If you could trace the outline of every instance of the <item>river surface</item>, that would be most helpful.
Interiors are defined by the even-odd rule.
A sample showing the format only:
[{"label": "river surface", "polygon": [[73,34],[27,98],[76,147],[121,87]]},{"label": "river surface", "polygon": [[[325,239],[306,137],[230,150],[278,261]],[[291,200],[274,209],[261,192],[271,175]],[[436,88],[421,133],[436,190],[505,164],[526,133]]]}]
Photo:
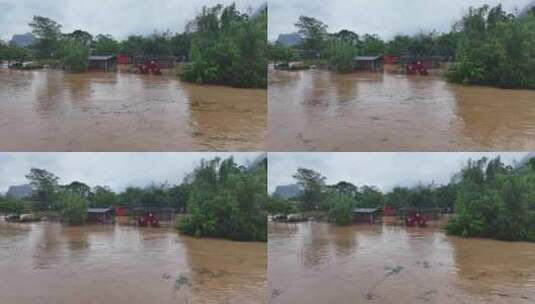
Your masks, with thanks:
[{"label": "river surface", "polygon": [[159,151],[180,150],[195,151],[199,150],[220,151],[265,150],[265,139],[267,132],[267,90],[244,89],[183,83],[174,75],[153,76],[122,72],[115,73],[93,72],[74,74],[56,70],[19,71],[0,67],[0,151]]},{"label": "river surface", "polygon": [[0,303],[36,304],[52,303],[56,304],[69,303],[174,303],[266,303],[266,289],[267,245],[262,243],[247,243],[210,239],[197,239],[178,235],[173,229],[151,228],[140,229],[136,227],[114,225],[67,227],[57,223],[13,224],[0,223]]},{"label": "river surface", "polygon": [[429,76],[410,76],[397,73],[389,66],[384,73],[368,73],[338,74],[323,70],[311,70],[295,72],[269,70],[269,107],[268,122],[269,128],[268,143],[271,150],[276,151],[438,151],[535,150],[535,91],[521,90],[508,90],[486,87],[465,86],[448,83],[439,72]]},{"label": "river surface", "polygon": [[481,303],[535,303],[535,243],[512,242],[478,239],[466,239],[447,236],[438,228],[410,228],[391,226],[360,226],[338,227],[323,223],[309,223],[293,224],[269,223],[269,243],[268,280],[270,304],[303,303],[311,304],[336,303]]}]

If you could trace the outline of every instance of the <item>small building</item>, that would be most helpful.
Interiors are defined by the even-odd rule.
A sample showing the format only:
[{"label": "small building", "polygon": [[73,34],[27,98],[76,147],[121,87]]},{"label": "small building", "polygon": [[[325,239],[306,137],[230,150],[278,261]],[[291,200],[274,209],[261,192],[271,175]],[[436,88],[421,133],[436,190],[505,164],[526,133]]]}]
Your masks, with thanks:
[{"label": "small building", "polygon": [[117,57],[117,63],[120,64],[131,64],[133,60],[133,56],[128,55],[124,54],[118,54]]},{"label": "small building", "polygon": [[382,211],[384,211],[380,208],[356,208],[353,210],[354,214],[354,220],[356,223],[365,224],[378,224],[382,222]]},{"label": "small building", "polygon": [[115,221],[115,210],[112,208],[88,208],[87,211],[87,222],[91,223],[106,224],[113,224]]},{"label": "small building", "polygon": [[136,207],[132,208],[132,215],[137,218],[145,216],[149,213],[151,213],[160,221],[169,221],[173,219],[173,216],[175,212],[174,208],[166,207]]},{"label": "small building", "polygon": [[149,61],[153,61],[162,69],[169,69],[173,68],[176,61],[176,58],[173,56],[150,55],[138,55],[133,57],[133,64],[137,65],[144,64]]},{"label": "small building", "polygon": [[116,68],[116,62],[117,64],[116,56],[110,55],[108,56],[89,56],[88,61],[88,69],[91,70],[102,70],[107,72],[108,71],[114,71]]},{"label": "small building", "polygon": [[395,64],[399,63],[400,60],[400,56],[394,55],[385,55],[384,58],[384,64]]},{"label": "small building", "polygon": [[383,70],[384,59],[384,55],[378,55],[376,56],[356,56],[354,59],[354,68],[355,70],[366,71],[370,71],[374,72]]}]

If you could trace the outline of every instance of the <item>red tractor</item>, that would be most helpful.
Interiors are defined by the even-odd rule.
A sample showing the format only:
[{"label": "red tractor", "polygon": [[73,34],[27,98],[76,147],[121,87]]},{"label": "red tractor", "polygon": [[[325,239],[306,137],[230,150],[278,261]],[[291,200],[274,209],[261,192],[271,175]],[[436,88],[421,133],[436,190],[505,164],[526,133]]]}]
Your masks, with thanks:
[{"label": "red tractor", "polygon": [[425,218],[418,212],[412,212],[414,213],[410,213],[408,217],[406,217],[405,222],[406,226],[409,227],[416,227],[414,226],[421,227],[426,227],[427,225]]},{"label": "red tractor", "polygon": [[139,71],[142,74],[147,74],[160,75],[162,74],[159,65],[153,60],[148,60],[143,64],[138,65]]},{"label": "red tractor", "polygon": [[159,221],[156,217],[152,212],[150,212],[145,215],[145,216],[138,218],[138,225],[142,227],[160,227]]},{"label": "red tractor", "polygon": [[417,74],[425,76],[429,74],[427,69],[421,61],[417,61],[416,63],[410,63],[406,65],[406,73],[409,75],[415,75]]}]

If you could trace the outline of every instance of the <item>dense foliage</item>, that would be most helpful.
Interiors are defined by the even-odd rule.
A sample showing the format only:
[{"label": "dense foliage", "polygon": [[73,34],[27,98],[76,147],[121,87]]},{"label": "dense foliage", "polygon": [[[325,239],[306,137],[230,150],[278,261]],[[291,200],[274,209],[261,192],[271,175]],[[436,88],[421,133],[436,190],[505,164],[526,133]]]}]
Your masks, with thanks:
[{"label": "dense foliage", "polygon": [[13,62],[22,64],[23,62],[31,59],[32,57],[30,51],[25,48],[19,47],[15,45],[6,43],[0,40],[0,62],[5,60],[9,64]]},{"label": "dense foliage", "polygon": [[28,202],[11,197],[5,197],[0,195],[0,214],[9,215],[13,214],[14,215],[20,215],[30,210]]},{"label": "dense foliage", "polygon": [[447,229],[449,233],[465,236],[489,237],[507,240],[530,240],[535,241],[535,204],[533,200],[535,193],[535,160],[531,160],[530,165],[517,169],[504,165],[499,158],[491,160],[484,158],[477,161],[470,161],[462,170],[459,177],[456,205],[457,216],[448,223]]},{"label": "dense foliage", "polygon": [[399,35],[388,41],[384,41],[378,35],[368,34],[359,35],[349,30],[342,30],[337,33],[327,33],[328,26],[315,18],[302,16],[295,25],[304,42],[291,48],[277,45],[270,48],[277,51],[268,53],[271,61],[285,61],[301,56],[300,60],[315,59],[308,56],[312,53],[317,54],[335,70],[342,72],[352,70],[350,57],[357,55],[378,55],[383,54],[401,56],[441,56],[444,60],[455,61],[448,76],[451,81],[465,84],[488,85],[506,88],[526,88],[535,89],[535,11],[521,15],[505,12],[501,5],[492,8],[486,5],[478,8],[471,8],[464,18],[455,24],[449,33],[423,32],[413,36]]},{"label": "dense foliage", "polygon": [[184,233],[200,237],[204,236],[225,238],[242,241],[267,241],[266,207],[267,199],[266,189],[267,185],[267,159],[259,166],[252,168],[239,167],[231,158],[222,161],[218,158],[209,161],[202,161],[190,177],[188,182],[191,188],[188,201],[188,217],[179,223],[179,230]]},{"label": "dense foliage", "polygon": [[77,195],[68,193],[63,193],[60,197],[59,203],[58,203],[61,216],[62,220],[66,223],[70,225],[80,225],[85,223],[87,215],[87,210],[86,201],[81,197]]},{"label": "dense foliage", "polygon": [[302,212],[319,210],[327,213],[332,222],[343,225],[352,222],[352,208],[379,208],[388,207],[396,210],[401,208],[418,209],[433,209],[456,214],[448,223],[447,228],[448,233],[466,236],[489,237],[507,240],[535,240],[535,159],[516,168],[504,165],[499,158],[490,160],[483,158],[477,161],[469,160],[466,166],[445,185],[431,185],[418,184],[413,187],[395,187],[386,194],[374,187],[368,186],[359,187],[344,181],[331,185],[325,184],[326,179],[321,173],[308,169],[299,168],[294,176],[303,194],[291,200],[283,200],[279,198],[271,198],[268,210],[271,214],[286,214],[298,211]]},{"label": "dense foliage", "polygon": [[353,209],[355,205],[354,199],[350,195],[334,192],[327,196],[328,214],[330,221],[338,225],[345,225],[349,224],[353,222]]},{"label": "dense foliage", "polygon": [[500,4],[493,8],[486,6],[478,8],[471,8],[469,12],[456,26],[459,36],[459,48],[456,59],[457,63],[453,68],[450,75],[451,80],[459,83],[497,86],[505,88],[528,88],[535,89],[535,14],[531,13],[521,16],[505,12]]},{"label": "dense foliage", "polygon": [[87,59],[89,55],[89,49],[81,43],[75,40],[71,41],[63,43],[62,48],[63,62],[68,69],[73,72],[81,72],[86,70],[88,64]]},{"label": "dense foliage", "polygon": [[204,7],[202,11],[188,26],[192,30],[191,47],[189,55],[191,61],[185,69],[182,76],[185,80],[192,82],[229,85],[237,87],[258,88],[267,88],[267,65],[266,54],[267,20],[267,8],[255,15],[251,15],[240,13],[233,4],[226,7],[219,5],[210,8]]}]

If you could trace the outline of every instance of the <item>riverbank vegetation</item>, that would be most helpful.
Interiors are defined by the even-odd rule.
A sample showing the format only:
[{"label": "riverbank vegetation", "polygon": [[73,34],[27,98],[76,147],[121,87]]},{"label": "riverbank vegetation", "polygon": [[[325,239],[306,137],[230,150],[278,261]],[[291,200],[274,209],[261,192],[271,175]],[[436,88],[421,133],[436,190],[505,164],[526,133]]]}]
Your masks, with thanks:
[{"label": "riverbank vegetation", "polygon": [[458,51],[456,57],[456,62],[449,76],[452,81],[466,84],[491,85],[506,88],[526,88],[535,89],[535,11],[520,16],[504,11],[501,5],[493,8],[486,6],[478,8],[471,8],[468,14],[457,24],[455,29],[458,34]]},{"label": "riverbank vegetation", "polygon": [[222,161],[217,158],[210,161],[204,161],[195,170],[188,179],[189,190],[188,205],[188,217],[181,221],[178,227],[181,232],[199,237],[205,236],[226,238],[241,241],[267,241],[267,214],[265,210],[267,198],[267,158],[260,164],[250,168],[240,167],[230,158]]},{"label": "riverbank vegetation", "polygon": [[535,159],[515,167],[503,165],[499,157],[494,159],[469,160],[465,167],[446,184],[442,185],[428,184],[419,184],[412,187],[395,187],[386,193],[373,186],[365,185],[359,187],[351,183],[342,181],[332,185],[326,184],[326,178],[314,170],[299,168],[293,177],[301,190],[297,197],[283,198],[276,194],[269,199],[267,210],[272,214],[289,214],[299,212],[306,213],[322,211],[329,221],[341,225],[353,223],[353,208],[375,208],[397,210],[435,210],[439,212],[455,214],[448,223],[446,228],[449,233],[469,237],[486,237],[507,240],[526,240],[535,241]]},{"label": "riverbank vegetation", "polygon": [[86,222],[87,208],[103,208],[120,207],[128,209],[135,208],[171,208],[177,213],[187,214],[180,220],[177,226],[182,233],[199,237],[215,237],[243,241],[267,241],[266,207],[267,197],[267,157],[257,161],[250,166],[240,166],[231,158],[223,160],[217,158],[210,160],[205,160],[178,185],[154,184],[147,187],[128,187],[119,193],[106,186],[91,186],[77,180],[67,184],[60,184],[60,178],[53,173],[43,169],[32,168],[26,177],[32,189],[31,195],[21,199],[9,196],[0,197],[0,214],[20,216],[25,213],[34,213],[38,217],[46,217],[59,220],[71,225],[80,225]]},{"label": "riverbank vegetation", "polygon": [[535,10],[521,14],[504,11],[501,5],[494,7],[485,6],[479,7],[471,7],[466,15],[452,26],[451,31],[443,33],[432,31],[423,31],[416,35],[397,35],[389,40],[383,40],[377,35],[365,33],[361,35],[345,29],[335,33],[328,33],[328,26],[321,21],[311,17],[301,16],[295,25],[297,30],[297,43],[291,46],[271,42],[268,47],[268,54],[270,61],[286,63],[297,60],[307,61],[317,65],[327,62],[328,68],[341,72],[350,72],[353,68],[355,55],[367,56],[390,55],[399,58],[405,56],[416,58],[425,57],[453,63],[447,76],[450,81],[463,84],[492,86],[516,89],[524,88],[535,89]]},{"label": "riverbank vegetation", "polygon": [[55,66],[61,66],[72,72],[79,72],[87,70],[87,60],[89,55],[112,55],[123,54],[129,56],[140,55],[173,56],[182,61],[187,62],[180,75],[186,81],[200,83],[226,85],[247,88],[267,88],[267,62],[266,51],[267,29],[267,6],[253,13],[244,13],[237,10],[235,4],[229,6],[217,5],[210,7],[203,7],[202,11],[188,23],[184,31],[174,33],[170,31],[156,32],[148,36],[132,35],[123,40],[118,40],[110,34],[92,34],[80,29],[67,33],[62,32],[62,25],[54,20],[41,16],[34,16],[29,25],[35,42],[24,48],[0,42],[0,61],[21,62],[33,59],[46,63],[55,62]]},{"label": "riverbank vegetation", "polygon": [[267,27],[267,7],[255,14],[250,15],[239,12],[233,4],[226,7],[219,5],[209,8],[205,7],[199,15],[187,27],[195,29],[191,34],[190,62],[186,67],[183,73],[183,79],[193,82],[230,85],[235,87],[262,88],[267,88],[267,64],[266,53]]},{"label": "riverbank vegetation", "polygon": [[485,158],[475,161],[469,161],[459,174],[457,183],[458,187],[455,206],[457,215],[447,224],[447,231],[452,234],[465,236],[490,237],[505,240],[528,240],[535,241],[535,159],[531,159],[529,163],[521,168],[516,169],[510,166],[505,166],[498,158],[491,160]]}]

